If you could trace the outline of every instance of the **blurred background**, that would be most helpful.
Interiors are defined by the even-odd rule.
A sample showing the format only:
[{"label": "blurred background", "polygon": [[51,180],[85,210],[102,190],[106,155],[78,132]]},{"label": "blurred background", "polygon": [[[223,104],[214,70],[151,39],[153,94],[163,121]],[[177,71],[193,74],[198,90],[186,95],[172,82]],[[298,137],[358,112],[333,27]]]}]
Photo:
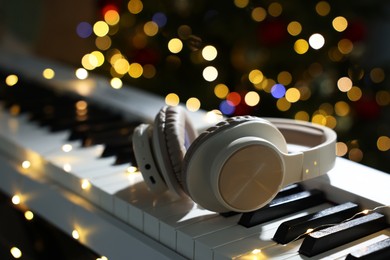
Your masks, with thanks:
[{"label": "blurred background", "polygon": [[227,116],[247,114],[259,116],[294,118],[328,126],[336,130],[339,136],[338,155],[390,173],[390,167],[387,161],[390,157],[390,89],[389,84],[390,4],[382,1],[299,1],[202,0],[197,1],[183,0],[148,1],[134,0],[66,1],[50,0],[12,1],[2,0],[0,7],[0,39],[3,46],[55,59],[86,70],[91,73],[100,73],[112,79],[111,86],[117,89],[128,84],[160,95],[170,104],[184,103],[192,111],[200,109],[215,110]]},{"label": "blurred background", "polygon": [[112,78],[112,87],[119,88],[127,84],[161,95],[170,104],[185,103],[189,110],[215,110],[227,116],[247,114],[259,116],[294,118],[326,125],[336,130],[339,136],[338,155],[390,173],[390,167],[387,162],[390,158],[390,89],[389,84],[390,6],[387,2],[361,0],[351,3],[343,1],[295,1],[203,0],[197,1],[183,0],[150,1],[132,0],[128,1],[110,0],[60,1],[56,0],[10,1],[2,0],[0,10],[1,45],[62,61]]},{"label": "blurred background", "polygon": [[[390,49],[390,2],[361,0],[356,1],[218,0],[152,0],[85,0],[81,1],[39,0],[0,0],[0,47],[23,53],[33,54],[63,62],[75,68],[81,68],[90,73],[99,73],[111,79],[111,87],[119,88],[131,85],[159,95],[169,104],[184,103],[191,112],[199,109],[214,110],[226,116],[249,114],[258,116],[292,118],[313,122],[333,128],[338,134],[337,151],[338,155],[380,170],[390,173]],[[0,194],[0,224],[0,258],[5,259],[11,257],[9,249],[16,242],[22,247],[24,259],[99,259],[96,255],[36,216],[33,221],[11,205],[7,196]],[[13,254],[13,258],[18,255],[17,249]]]}]

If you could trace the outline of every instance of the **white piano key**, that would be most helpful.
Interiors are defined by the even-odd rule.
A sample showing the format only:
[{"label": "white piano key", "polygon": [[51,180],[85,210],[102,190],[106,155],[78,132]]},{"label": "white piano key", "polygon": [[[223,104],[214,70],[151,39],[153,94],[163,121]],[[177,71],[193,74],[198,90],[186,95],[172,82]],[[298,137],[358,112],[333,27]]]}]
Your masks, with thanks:
[{"label": "white piano key", "polygon": [[128,222],[129,214],[129,208],[128,203],[120,198],[116,197],[114,197],[114,215],[119,219],[127,223]]},{"label": "white piano key", "polygon": [[178,239],[177,230],[180,228],[198,223],[203,223],[207,220],[219,216],[217,213],[204,209],[195,204],[194,202],[190,201],[192,208],[180,214],[176,214],[169,217],[160,219],[160,236],[159,241],[168,247],[177,249],[177,243]]},{"label": "white piano key", "polygon": [[192,259],[194,256],[195,240],[200,237],[229,227],[237,225],[237,221],[238,222],[241,215],[236,215],[226,218],[219,215],[194,224],[181,227],[177,228],[177,244],[176,248],[178,252],[187,257]]},{"label": "white piano key", "polygon": [[[61,149],[62,145],[66,140],[68,133],[64,131],[56,133],[49,132],[45,127],[41,127],[31,122],[27,119],[27,115],[23,114],[18,116],[13,116],[5,112],[4,112],[1,121],[1,130],[3,134],[8,136],[8,138],[18,143],[23,145],[23,147],[29,148],[37,152],[42,155],[47,155],[51,153]],[[45,142],[41,141],[45,139]]]},{"label": "white piano key", "polygon": [[176,214],[187,212],[192,208],[193,202],[186,198],[182,198],[177,201],[163,205],[159,207],[152,207],[144,209],[144,233],[148,235],[157,240],[159,240],[160,236],[160,220]]},{"label": "white piano key", "polygon": [[[241,245],[245,246],[246,242],[240,243],[246,239],[249,244],[253,246],[258,239],[258,246],[265,247],[276,243],[271,240],[278,227],[282,222],[306,215],[331,206],[328,204],[321,204],[321,205],[288,215],[288,216],[267,222],[253,227],[247,228],[237,225],[203,236],[201,236],[195,240],[195,259],[214,259],[214,253],[219,247],[218,257],[225,258],[221,256],[227,255],[227,260],[235,255],[229,256],[229,255],[236,250],[242,250]],[[233,244],[237,242],[237,247]]]},{"label": "white piano key", "polygon": [[[103,167],[98,168],[86,171],[82,171],[78,172],[74,171],[74,174],[77,174],[78,177],[84,179],[93,180],[97,180],[119,174],[120,175],[130,176],[127,170],[128,170],[128,165],[124,164],[118,165],[113,165],[109,163],[111,161],[108,161],[107,165],[103,165]],[[135,176],[135,174],[132,175]]]},{"label": "white piano key", "polygon": [[128,178],[124,172],[118,172],[120,173],[109,175],[111,176],[106,176],[101,178],[97,178],[90,180],[88,180],[92,186],[96,187],[103,191],[100,196],[100,206],[104,209],[111,213],[114,213],[114,194],[121,191],[121,190],[126,189],[134,183]]},{"label": "white piano key", "polygon": [[[141,175],[138,171],[137,173],[125,174],[119,174],[119,177],[113,178],[112,175],[101,178],[91,180],[92,185],[98,187],[103,191],[101,205],[103,207],[111,207],[111,201],[118,199],[125,201],[127,203],[128,211],[128,223],[140,230],[144,230],[144,210],[151,208],[157,208],[173,202],[178,199],[173,197],[168,193],[157,195],[149,191]],[[121,211],[126,209],[121,209],[115,208],[115,203],[114,204],[114,211]],[[125,205],[122,203],[118,203],[116,207],[120,205]],[[110,186],[106,184],[111,183]]]},{"label": "white piano key", "polygon": [[310,214],[324,209],[333,206],[329,204],[321,204],[321,205],[308,209],[304,211],[293,214],[277,220],[273,222],[273,227],[261,233],[258,233],[254,235],[214,248],[213,253],[214,259],[222,260],[231,259],[238,257],[243,252],[249,252],[261,250],[265,247],[267,247],[278,244],[272,240],[273,237],[277,229],[281,223],[292,219]]},{"label": "white piano key", "polygon": [[98,158],[93,155],[96,149],[90,149],[78,153],[72,154],[71,153],[54,156],[49,156],[48,160],[59,167],[64,169],[65,171],[70,172],[75,175],[80,177],[87,176],[91,172],[100,171],[100,172],[105,170],[111,168],[115,161],[115,157],[102,158]]}]

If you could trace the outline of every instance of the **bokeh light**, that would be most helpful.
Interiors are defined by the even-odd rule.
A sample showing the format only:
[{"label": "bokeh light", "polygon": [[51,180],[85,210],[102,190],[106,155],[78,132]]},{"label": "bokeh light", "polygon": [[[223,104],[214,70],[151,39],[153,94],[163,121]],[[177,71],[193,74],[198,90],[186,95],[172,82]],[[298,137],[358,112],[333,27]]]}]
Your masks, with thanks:
[{"label": "bokeh light", "polygon": [[245,102],[247,105],[252,107],[258,105],[260,101],[260,96],[257,92],[253,91],[249,91],[251,92],[246,93],[244,98]]},{"label": "bokeh light", "polygon": [[75,72],[76,77],[81,80],[86,79],[88,76],[88,71],[86,69],[82,68],[78,68]]},{"label": "bokeh light", "polygon": [[362,92],[360,88],[356,86],[353,86],[347,93],[347,95],[349,99],[349,100],[354,101],[358,101],[362,96]]},{"label": "bokeh light", "polygon": [[381,152],[385,152],[389,150],[390,150],[390,138],[387,136],[380,136],[377,140],[377,144],[378,150],[383,151]]},{"label": "bokeh light", "polygon": [[287,29],[288,33],[293,36],[296,36],[300,34],[302,30],[302,26],[299,22],[295,21],[293,21],[288,24]]},{"label": "bokeh light", "polygon": [[231,92],[227,95],[226,100],[229,101],[229,105],[236,106],[238,106],[240,104],[241,100],[241,95],[239,93],[235,92]]},{"label": "bokeh light", "polygon": [[104,15],[104,19],[107,24],[113,26],[119,23],[120,18],[119,13],[115,10],[111,9],[111,10],[106,11]]},{"label": "bokeh light", "polygon": [[103,21],[97,21],[93,26],[93,32],[94,32],[96,36],[102,37],[106,35],[109,31],[109,27],[107,23]]},{"label": "bokeh light", "polygon": [[338,89],[343,92],[347,92],[352,89],[353,84],[351,79],[347,77],[344,77],[340,78],[337,82]]},{"label": "bokeh light", "polygon": [[288,102],[293,103],[294,103],[300,100],[301,95],[299,90],[296,88],[290,88],[286,91],[285,96]]},{"label": "bokeh light", "polygon": [[263,73],[260,70],[256,69],[250,72],[248,76],[249,80],[252,84],[259,84],[263,81],[264,77]]},{"label": "bokeh light", "polygon": [[303,54],[307,52],[309,48],[309,44],[306,40],[302,39],[298,39],[294,44],[294,48],[295,52],[299,54]]},{"label": "bokeh light", "polygon": [[310,118],[309,114],[305,111],[299,111],[295,114],[294,119],[303,121],[307,121],[305,122],[309,121]]},{"label": "bokeh light", "polygon": [[198,98],[194,97],[189,98],[186,102],[186,106],[188,110],[194,112],[199,110],[201,105],[201,104]]},{"label": "bokeh light", "polygon": [[285,95],[286,91],[285,87],[281,84],[276,84],[272,87],[271,92],[272,96],[275,98],[281,98]]},{"label": "bokeh light", "polygon": [[326,1],[321,1],[317,3],[315,7],[316,12],[321,16],[325,16],[328,15],[331,9],[331,8],[328,2]]},{"label": "bokeh light", "polygon": [[379,83],[383,82],[385,78],[385,74],[383,69],[381,68],[373,68],[370,72],[370,76],[371,80],[375,83]]},{"label": "bokeh light", "polygon": [[321,34],[317,33],[315,33],[309,37],[309,44],[313,49],[317,50],[321,49],[324,45],[325,43],[325,39]]},{"label": "bokeh light", "polygon": [[247,7],[247,6],[249,2],[249,0],[234,0],[234,2],[235,6],[239,8],[243,8]]},{"label": "bokeh light", "polygon": [[133,78],[137,78],[141,77],[141,76],[143,73],[143,68],[141,64],[137,63],[131,63],[133,64],[129,64],[128,69],[128,74]]},{"label": "bokeh light", "polygon": [[112,42],[110,37],[106,35],[106,36],[101,37],[97,37],[95,41],[95,44],[98,49],[103,50],[108,50],[111,46]]},{"label": "bokeh light", "polygon": [[337,16],[339,17],[334,18],[332,22],[332,25],[335,30],[339,32],[343,32],[348,26],[348,22],[346,18],[342,16]]},{"label": "bokeh light", "polygon": [[179,104],[180,100],[179,96],[177,94],[173,93],[170,93],[166,95],[165,99],[165,103],[168,105],[173,106],[177,106]]},{"label": "bokeh light", "polygon": [[175,53],[175,54],[180,52],[182,50],[183,46],[183,44],[181,40],[177,38],[175,38],[171,39],[168,43],[168,48],[170,52]]},{"label": "bokeh light", "polygon": [[263,8],[261,7],[257,7],[252,10],[251,16],[254,21],[259,22],[264,21],[267,15],[267,11]]},{"label": "bokeh light", "polygon": [[154,14],[152,18],[152,21],[160,27],[160,28],[165,26],[167,22],[167,16],[165,14],[161,12],[158,12]]},{"label": "bokeh light", "polygon": [[210,45],[206,45],[202,50],[202,55],[205,60],[210,61],[214,60],[217,56],[217,50],[214,46]]},{"label": "bokeh light", "polygon": [[203,71],[203,78],[207,81],[211,82],[217,79],[218,75],[218,70],[213,66],[210,66],[206,67]]},{"label": "bokeh light", "polygon": [[19,80],[17,75],[13,74],[11,74],[7,76],[5,80],[6,85],[9,86],[13,86],[17,84],[18,80]]},{"label": "bokeh light", "polygon": [[229,101],[228,100],[224,100],[220,103],[219,108],[219,110],[225,115],[231,115],[233,114],[235,110],[235,106]]},{"label": "bokeh light", "polygon": [[226,98],[226,97],[229,93],[229,89],[225,84],[219,83],[221,84],[217,84],[214,88],[214,93],[219,99],[223,99]]},{"label": "bokeh light", "polygon": [[283,8],[281,4],[277,2],[272,2],[268,7],[268,12],[271,16],[276,17],[280,16],[282,14]]},{"label": "bokeh light", "polygon": [[151,37],[156,35],[158,32],[159,27],[158,24],[153,21],[149,21],[144,24],[144,28],[143,28],[146,35]]},{"label": "bokeh light", "polygon": [[42,74],[45,79],[53,79],[55,75],[55,74],[54,70],[50,68],[47,68],[43,70]]},{"label": "bokeh light", "polygon": [[291,105],[291,104],[286,98],[282,97],[283,98],[278,99],[276,105],[278,109],[278,110],[282,111],[286,111],[290,109]]},{"label": "bokeh light", "polygon": [[341,157],[346,155],[348,151],[348,146],[343,142],[337,142],[336,145],[336,155]]},{"label": "bokeh light", "polygon": [[76,32],[79,37],[83,38],[87,38],[91,35],[93,31],[92,29],[92,25],[90,23],[86,22],[80,22],[77,26],[76,28]]},{"label": "bokeh light", "polygon": [[122,88],[123,84],[122,80],[119,78],[115,78],[117,77],[113,78],[110,80],[110,84],[112,88],[117,89],[118,89]]},{"label": "bokeh light", "polygon": [[283,84],[281,85],[288,86],[292,81],[292,76],[290,72],[286,71],[281,71],[283,72],[278,73],[277,78],[278,83]]},{"label": "bokeh light", "polygon": [[131,14],[139,14],[143,9],[143,5],[142,1],[138,0],[130,0],[127,5],[128,9]]}]

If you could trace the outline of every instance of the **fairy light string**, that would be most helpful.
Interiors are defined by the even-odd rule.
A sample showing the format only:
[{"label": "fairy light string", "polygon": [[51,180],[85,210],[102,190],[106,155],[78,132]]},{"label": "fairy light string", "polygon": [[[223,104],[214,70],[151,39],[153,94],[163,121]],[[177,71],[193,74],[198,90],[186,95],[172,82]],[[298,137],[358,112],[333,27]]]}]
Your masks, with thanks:
[{"label": "fairy light string", "polygon": [[390,205],[381,205],[383,206],[378,206],[374,208],[370,209],[365,209],[361,211],[356,213],[352,216],[338,223],[334,223],[324,224],[313,228],[309,228],[306,232],[301,234],[291,241],[289,243],[296,241],[305,236],[310,234],[311,233],[321,229],[329,227],[334,226],[347,222],[356,218],[362,215],[368,215],[366,214],[372,213],[385,208],[390,208]]},{"label": "fairy light string", "polygon": [[[233,259],[264,259],[267,257],[265,252],[269,249],[274,247],[278,245],[282,246],[286,246],[295,242],[315,231],[325,228],[338,225],[352,220],[362,215],[366,215],[375,212],[388,208],[390,208],[390,205],[382,205],[369,209],[365,209],[360,211],[356,213],[350,217],[338,223],[333,223],[325,224],[315,227],[306,229],[308,230],[301,234],[294,239],[289,242],[285,244],[281,245],[275,242],[275,243],[264,246],[260,248],[256,248],[248,252],[238,256]],[[298,253],[297,251],[288,251],[290,250],[284,251],[283,250],[279,252],[279,255],[283,255],[285,256],[290,255],[292,256]]]}]

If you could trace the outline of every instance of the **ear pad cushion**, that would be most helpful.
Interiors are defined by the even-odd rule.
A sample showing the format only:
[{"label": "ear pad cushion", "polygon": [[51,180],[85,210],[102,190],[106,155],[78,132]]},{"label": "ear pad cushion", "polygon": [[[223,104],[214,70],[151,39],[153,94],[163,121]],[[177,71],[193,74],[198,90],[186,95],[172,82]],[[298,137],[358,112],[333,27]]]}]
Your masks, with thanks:
[{"label": "ear pad cushion", "polygon": [[[202,155],[205,161],[197,162],[197,164],[205,165],[201,171],[192,169],[192,159],[196,153],[198,156],[200,148],[211,139],[218,135],[223,136],[225,131],[232,131],[233,127],[236,134],[235,138],[250,136],[259,137],[269,141],[282,152],[287,153],[287,145],[283,136],[277,128],[268,121],[257,117],[247,116],[240,116],[238,117],[233,117],[219,123],[215,126],[208,129],[204,132],[194,141],[184,157],[182,172],[184,183],[183,187],[185,192],[196,202],[200,205],[211,210],[220,212],[229,211],[229,209],[224,209],[224,207],[219,205],[211,190],[210,185],[204,183],[208,183],[208,177],[204,172],[209,170],[211,163],[214,159],[215,154]],[[246,123],[253,124],[253,127],[244,127],[247,129],[242,131],[238,130],[241,125]],[[195,177],[195,179],[202,179],[201,184],[192,182],[190,180],[194,180],[193,175],[198,175],[203,177]],[[256,131],[259,129],[264,129],[267,131]],[[221,142],[225,142],[224,138],[220,138]],[[226,140],[226,144],[232,140]],[[206,192],[209,194],[205,196]]]},{"label": "ear pad cushion", "polygon": [[167,106],[162,108],[155,118],[153,133],[153,145],[154,153],[158,162],[160,169],[169,189],[173,192],[179,195],[182,193],[182,182],[181,175],[183,159],[191,143],[196,139],[197,135],[196,131],[185,112],[181,107],[171,107]]}]

